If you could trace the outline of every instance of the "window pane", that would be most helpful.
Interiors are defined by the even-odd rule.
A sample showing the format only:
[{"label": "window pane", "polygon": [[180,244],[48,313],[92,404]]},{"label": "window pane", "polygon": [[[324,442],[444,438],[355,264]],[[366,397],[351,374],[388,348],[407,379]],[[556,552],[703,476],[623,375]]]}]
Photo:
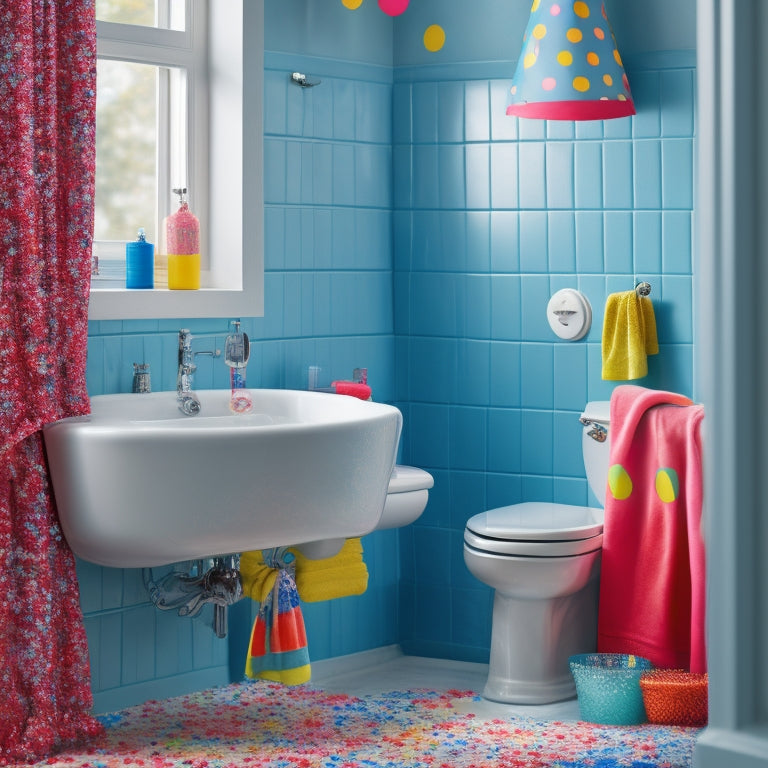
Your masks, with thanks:
[{"label": "window pane", "polygon": [[144,227],[149,241],[156,242],[158,213],[157,198],[158,119],[157,114],[159,70],[157,66],[99,59],[97,75],[95,240],[134,240],[139,227]]},{"label": "window pane", "polygon": [[182,31],[185,29],[185,0],[96,0],[96,17],[100,21],[149,26]]}]

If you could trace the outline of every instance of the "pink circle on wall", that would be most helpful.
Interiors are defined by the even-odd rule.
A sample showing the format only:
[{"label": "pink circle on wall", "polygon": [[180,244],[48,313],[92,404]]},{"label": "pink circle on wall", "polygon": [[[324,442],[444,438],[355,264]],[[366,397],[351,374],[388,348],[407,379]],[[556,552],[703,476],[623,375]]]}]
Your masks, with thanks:
[{"label": "pink circle on wall", "polygon": [[402,14],[408,6],[410,0],[378,0],[378,5],[382,11],[391,16],[396,16]]}]

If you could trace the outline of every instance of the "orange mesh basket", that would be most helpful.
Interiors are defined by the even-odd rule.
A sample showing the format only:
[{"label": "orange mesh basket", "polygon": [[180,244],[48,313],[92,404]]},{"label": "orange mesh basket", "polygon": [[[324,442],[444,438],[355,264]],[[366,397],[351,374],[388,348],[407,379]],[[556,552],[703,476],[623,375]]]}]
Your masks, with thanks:
[{"label": "orange mesh basket", "polygon": [[657,669],[643,673],[639,681],[647,716],[649,722],[656,724],[702,727],[708,723],[708,675],[704,673],[692,673],[681,670]]}]

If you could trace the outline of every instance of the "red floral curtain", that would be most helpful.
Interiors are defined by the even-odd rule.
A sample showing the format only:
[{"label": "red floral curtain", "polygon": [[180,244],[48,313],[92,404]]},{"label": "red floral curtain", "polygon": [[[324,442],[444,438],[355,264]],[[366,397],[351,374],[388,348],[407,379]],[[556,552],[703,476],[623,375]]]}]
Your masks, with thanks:
[{"label": "red floral curtain", "polygon": [[92,703],[88,657],[73,556],[62,535],[51,490],[41,431],[43,425],[62,417],[88,413],[89,404],[85,383],[88,302],[94,187],[96,48],[94,0],[0,0],[0,313],[0,765],[37,760],[98,733],[102,726],[87,713]]}]

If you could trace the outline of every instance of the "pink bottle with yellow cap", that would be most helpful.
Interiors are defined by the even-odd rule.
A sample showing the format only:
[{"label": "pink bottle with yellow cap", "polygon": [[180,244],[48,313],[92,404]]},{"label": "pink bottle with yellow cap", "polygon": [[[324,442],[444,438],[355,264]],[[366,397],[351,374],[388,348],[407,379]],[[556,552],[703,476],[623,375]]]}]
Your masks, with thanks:
[{"label": "pink bottle with yellow cap", "polygon": [[187,188],[174,188],[174,192],[179,195],[180,208],[177,212],[168,216],[165,221],[166,243],[168,258],[168,289],[178,289],[195,290],[200,288],[200,227],[198,218],[190,211],[185,198]]}]

